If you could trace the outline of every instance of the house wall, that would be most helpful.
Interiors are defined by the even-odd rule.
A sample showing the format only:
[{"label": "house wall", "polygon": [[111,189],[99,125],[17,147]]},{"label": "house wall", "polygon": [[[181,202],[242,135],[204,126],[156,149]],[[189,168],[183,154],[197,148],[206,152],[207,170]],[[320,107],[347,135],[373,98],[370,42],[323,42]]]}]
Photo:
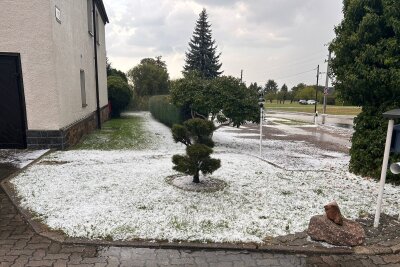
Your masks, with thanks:
[{"label": "house wall", "polygon": [[0,0],[0,52],[20,53],[25,97],[28,129],[40,129],[45,130],[58,129],[62,127],[60,116],[59,95],[57,89],[55,62],[54,56],[55,52],[52,33],[51,21],[53,17],[53,10],[48,9],[49,0],[28,0],[24,1],[6,0]]},{"label": "house wall", "polygon": [[[97,107],[95,79],[94,37],[88,33],[87,0],[0,0],[0,52],[20,53],[27,115],[27,142],[29,148],[65,148],[76,143],[82,136],[93,130],[96,126],[96,112]],[[103,121],[108,118],[107,105],[106,49],[105,44],[105,24],[98,10],[99,16],[99,32],[98,57],[99,82],[101,117]],[[85,70],[86,106],[82,106],[80,75],[80,69]],[[56,6],[61,10],[61,23],[56,20]]]},{"label": "house wall", "polygon": [[[73,124],[81,119],[91,115],[97,109],[96,95],[95,72],[94,47],[93,36],[89,34],[88,29],[87,6],[88,0],[82,0],[66,1],[64,0],[50,0],[50,8],[54,13],[56,5],[61,11],[61,24],[56,20],[54,15],[51,22],[54,44],[54,54],[57,88],[60,106],[60,120],[63,127]],[[98,31],[100,39],[98,46],[98,61],[99,77],[100,107],[107,105],[106,55],[105,40],[105,27],[102,19],[99,15],[99,27]],[[80,78],[80,70],[85,70],[86,98],[87,106],[83,107],[82,104]]]}]

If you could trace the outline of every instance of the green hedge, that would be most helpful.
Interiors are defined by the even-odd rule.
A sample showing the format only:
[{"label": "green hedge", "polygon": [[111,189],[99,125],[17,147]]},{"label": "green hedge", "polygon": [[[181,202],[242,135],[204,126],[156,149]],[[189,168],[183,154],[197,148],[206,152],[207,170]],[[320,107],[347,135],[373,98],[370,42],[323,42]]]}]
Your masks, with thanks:
[{"label": "green hedge", "polygon": [[[350,171],[356,174],[368,177],[372,177],[379,180],[381,172],[384,151],[387,131],[388,119],[383,118],[382,113],[398,107],[397,103],[391,104],[384,103],[377,107],[363,107],[362,111],[354,121],[355,125],[354,127],[355,131],[352,138],[352,146],[350,150],[351,159],[350,162]],[[400,183],[400,175],[393,175],[389,170],[387,173],[387,180],[395,183]],[[400,161],[400,155],[391,153],[389,164]],[[400,121],[396,120],[395,123],[399,123]]]},{"label": "green hedge", "polygon": [[155,119],[166,125],[170,127],[174,124],[180,124],[186,119],[181,109],[173,105],[170,101],[168,95],[158,95],[156,96],[152,96],[149,101],[149,108],[151,113]]}]

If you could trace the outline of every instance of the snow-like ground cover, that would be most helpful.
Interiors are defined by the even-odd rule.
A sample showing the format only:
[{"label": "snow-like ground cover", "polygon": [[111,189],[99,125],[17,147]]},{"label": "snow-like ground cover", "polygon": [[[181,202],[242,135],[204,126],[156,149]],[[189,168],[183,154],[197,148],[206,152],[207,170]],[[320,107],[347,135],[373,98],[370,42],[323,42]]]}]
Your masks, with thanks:
[{"label": "snow-like ground cover", "polygon": [[[228,185],[224,190],[212,193],[183,191],[165,182],[167,176],[175,174],[172,168],[171,156],[175,153],[184,153],[184,147],[173,142],[169,129],[151,118],[148,113],[141,113],[146,122],[145,126],[148,130],[154,143],[150,149],[145,151],[67,151],[53,153],[12,180],[21,199],[21,205],[33,212],[51,228],[64,231],[68,236],[95,238],[168,240],[180,240],[210,242],[262,242],[264,237],[282,235],[305,230],[311,216],[323,213],[323,205],[334,199],[338,201],[344,215],[355,219],[360,213],[373,212],[375,206],[377,183],[348,173],[347,169],[348,155],[325,151],[300,142],[264,141],[263,159],[258,158],[258,139],[239,139],[240,132],[234,128],[222,127],[214,135],[216,145],[214,157],[220,158],[223,166],[211,176],[225,181]],[[396,214],[399,208],[398,197],[400,189],[387,184],[383,209],[385,213]],[[276,166],[271,165],[267,161],[273,162]]]}]

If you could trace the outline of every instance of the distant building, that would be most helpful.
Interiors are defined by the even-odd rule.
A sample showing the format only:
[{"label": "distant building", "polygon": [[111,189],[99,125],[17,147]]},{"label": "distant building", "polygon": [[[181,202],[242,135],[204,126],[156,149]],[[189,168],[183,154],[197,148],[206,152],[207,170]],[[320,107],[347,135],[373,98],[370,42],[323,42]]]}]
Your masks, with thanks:
[{"label": "distant building", "polygon": [[[105,29],[105,24],[109,22],[105,8],[102,0],[0,0],[0,148],[52,148],[63,149],[78,142],[82,136],[95,129],[99,122],[108,119]],[[96,59],[98,64],[97,72],[98,82],[96,87]],[[96,8],[93,13],[93,3]]]}]

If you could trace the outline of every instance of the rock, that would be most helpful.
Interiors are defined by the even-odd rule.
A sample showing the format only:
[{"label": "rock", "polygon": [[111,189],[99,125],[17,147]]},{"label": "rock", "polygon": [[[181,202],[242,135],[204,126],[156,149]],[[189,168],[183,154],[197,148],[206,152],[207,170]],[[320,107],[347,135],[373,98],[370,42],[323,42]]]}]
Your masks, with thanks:
[{"label": "rock", "polygon": [[343,217],[340,211],[340,209],[336,201],[334,201],[324,206],[327,218],[339,225],[343,225]]},{"label": "rock", "polygon": [[323,241],[333,245],[340,246],[355,246],[360,245],[364,242],[365,238],[365,234],[364,230],[360,224],[356,222],[347,219],[343,219],[343,225],[339,225],[330,220],[327,216],[323,215],[316,215],[311,218],[307,232],[311,239],[318,241]]}]

